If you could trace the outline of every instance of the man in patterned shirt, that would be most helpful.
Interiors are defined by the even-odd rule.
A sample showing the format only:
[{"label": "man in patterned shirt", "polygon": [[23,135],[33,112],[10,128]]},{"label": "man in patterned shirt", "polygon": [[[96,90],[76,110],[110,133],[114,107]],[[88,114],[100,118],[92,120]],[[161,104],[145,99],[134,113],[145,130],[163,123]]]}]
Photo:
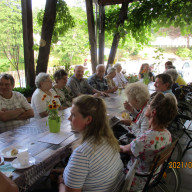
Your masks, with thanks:
[{"label": "man in patterned shirt", "polygon": [[94,94],[94,96],[101,96],[99,95],[105,96],[109,96],[106,93],[99,91],[96,89],[95,89],[91,86],[90,86],[85,78],[83,78],[84,72],[84,67],[80,65],[76,65],[75,67],[74,74],[72,77],[70,77],[67,83],[67,85],[71,88],[72,92],[75,97],[80,95],[83,94]]},{"label": "man in patterned shirt", "polygon": [[24,96],[18,92],[12,91],[14,87],[15,83],[14,79],[12,75],[6,74],[2,74],[4,75],[0,75],[0,133],[16,128],[29,122],[29,118],[33,117],[34,115],[33,109],[31,107]]},{"label": "man in patterned shirt", "polygon": [[117,87],[116,87],[109,89],[108,86],[107,81],[104,77],[105,71],[105,66],[102,64],[98,64],[100,65],[97,65],[96,69],[96,73],[91,76],[88,78],[88,82],[91,86],[100,91],[102,91],[106,93],[112,93],[116,91],[117,89]]}]

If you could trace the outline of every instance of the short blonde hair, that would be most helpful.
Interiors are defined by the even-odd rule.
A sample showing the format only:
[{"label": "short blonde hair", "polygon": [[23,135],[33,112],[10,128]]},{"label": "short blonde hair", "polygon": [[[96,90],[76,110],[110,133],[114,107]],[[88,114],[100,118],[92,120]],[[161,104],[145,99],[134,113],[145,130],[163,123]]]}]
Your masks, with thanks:
[{"label": "short blonde hair", "polygon": [[127,96],[128,97],[134,100],[137,100],[140,107],[141,107],[150,99],[150,95],[148,89],[148,88],[144,83],[140,82],[137,82],[133,83],[127,84],[125,91],[125,92]]},{"label": "short blonde hair", "polygon": [[87,95],[83,95],[76,97],[73,101],[73,105],[75,105],[78,109],[79,113],[85,118],[85,117],[89,116],[93,117],[91,122],[84,130],[82,134],[81,143],[90,138],[94,138],[93,144],[95,146],[100,143],[104,140],[115,150],[113,151],[119,151],[119,145],[117,140],[114,135],[112,130],[109,125],[109,121],[107,116],[106,107],[104,101],[100,98],[96,98],[92,96]]}]

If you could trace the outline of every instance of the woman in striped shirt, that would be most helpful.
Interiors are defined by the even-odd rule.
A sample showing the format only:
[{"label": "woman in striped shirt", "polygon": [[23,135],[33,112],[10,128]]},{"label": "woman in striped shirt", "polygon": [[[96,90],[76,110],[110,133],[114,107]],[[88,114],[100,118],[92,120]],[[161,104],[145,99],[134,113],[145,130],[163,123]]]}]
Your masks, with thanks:
[{"label": "woman in striped shirt", "polygon": [[81,95],[73,100],[73,103],[71,111],[71,115],[69,118],[72,128],[80,133],[81,137],[75,144],[75,148],[65,169],[63,175],[63,179],[59,186],[59,191],[62,192],[66,191],[69,192],[91,192],[89,191],[110,192],[117,191],[120,186],[122,182],[124,177],[123,170],[123,165],[119,153],[119,146],[118,142],[114,136],[112,131],[110,127],[106,112],[106,108],[104,102],[101,98],[95,98],[91,96],[85,95]]}]

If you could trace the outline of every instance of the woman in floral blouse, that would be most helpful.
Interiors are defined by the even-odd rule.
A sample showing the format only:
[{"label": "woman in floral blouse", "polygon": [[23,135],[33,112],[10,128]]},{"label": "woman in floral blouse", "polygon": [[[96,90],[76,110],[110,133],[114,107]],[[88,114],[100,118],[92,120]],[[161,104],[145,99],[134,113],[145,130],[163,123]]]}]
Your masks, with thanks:
[{"label": "woman in floral blouse", "polygon": [[71,107],[72,103],[72,98],[74,97],[71,90],[67,85],[66,87],[68,77],[67,77],[68,75],[66,71],[62,69],[60,69],[55,72],[53,76],[55,80],[55,84],[56,83],[53,87],[53,88],[56,92],[58,96],[60,96],[60,98],[59,98],[62,106],[66,108]]},{"label": "woman in floral blouse", "polygon": [[[122,152],[131,154],[131,159],[128,163],[127,168],[130,169],[136,159],[139,159],[139,163],[137,169],[137,173],[143,174],[147,174],[152,163],[154,156],[160,151],[168,145],[172,141],[170,132],[166,128],[169,123],[173,120],[177,113],[177,103],[174,97],[170,94],[166,94],[158,93],[153,99],[148,106],[148,108],[145,113],[145,115],[149,120],[150,129],[146,131],[141,135],[134,140],[129,144],[124,146],[120,146]],[[143,177],[135,176],[131,187],[131,191],[142,190],[146,182],[147,178]]]}]

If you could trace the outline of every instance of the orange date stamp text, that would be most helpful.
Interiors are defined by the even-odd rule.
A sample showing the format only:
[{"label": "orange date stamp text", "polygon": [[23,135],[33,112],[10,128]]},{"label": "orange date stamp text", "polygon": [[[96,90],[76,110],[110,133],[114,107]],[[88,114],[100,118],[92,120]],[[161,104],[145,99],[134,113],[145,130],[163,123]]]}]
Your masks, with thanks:
[{"label": "orange date stamp text", "polygon": [[169,168],[179,169],[182,168],[192,168],[192,162],[169,162]]}]

